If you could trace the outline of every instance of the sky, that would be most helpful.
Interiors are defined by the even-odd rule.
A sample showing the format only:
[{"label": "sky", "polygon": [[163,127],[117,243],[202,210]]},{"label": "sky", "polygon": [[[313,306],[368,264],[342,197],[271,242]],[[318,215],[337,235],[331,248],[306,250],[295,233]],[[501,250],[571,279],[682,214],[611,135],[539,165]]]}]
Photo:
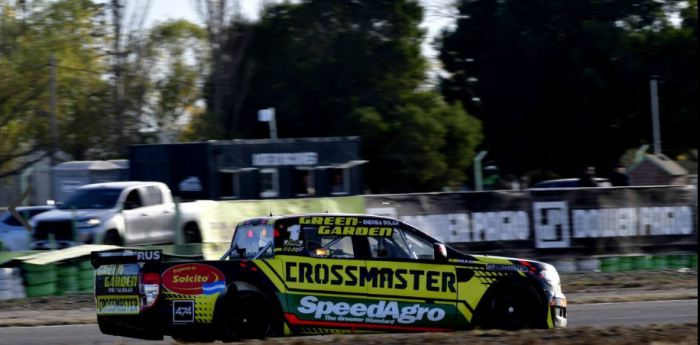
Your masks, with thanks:
[{"label": "sky", "polygon": [[[200,19],[194,10],[192,0],[153,0],[153,6],[150,13],[149,22],[151,25],[156,22],[163,21],[170,19],[186,19],[194,22],[201,23]],[[447,19],[443,16],[439,16],[435,9],[440,8],[444,5],[450,3],[452,0],[420,0],[427,9],[426,20],[423,25],[428,31],[428,36],[425,44],[423,48],[424,54],[429,58],[435,58],[437,53],[432,47],[431,42],[434,37],[445,27],[451,24],[453,20]],[[247,17],[253,19],[258,19],[262,0],[240,0],[242,10]]]}]

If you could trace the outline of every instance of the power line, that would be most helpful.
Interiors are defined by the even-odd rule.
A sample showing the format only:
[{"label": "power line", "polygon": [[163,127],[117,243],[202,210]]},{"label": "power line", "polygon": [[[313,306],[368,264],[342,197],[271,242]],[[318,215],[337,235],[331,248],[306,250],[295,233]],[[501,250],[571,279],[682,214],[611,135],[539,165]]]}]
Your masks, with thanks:
[{"label": "power line", "polygon": [[0,77],[0,80],[4,81],[4,80],[16,77],[33,71],[49,66],[48,64],[44,64],[38,66],[23,70],[14,74],[8,75],[9,76]]}]

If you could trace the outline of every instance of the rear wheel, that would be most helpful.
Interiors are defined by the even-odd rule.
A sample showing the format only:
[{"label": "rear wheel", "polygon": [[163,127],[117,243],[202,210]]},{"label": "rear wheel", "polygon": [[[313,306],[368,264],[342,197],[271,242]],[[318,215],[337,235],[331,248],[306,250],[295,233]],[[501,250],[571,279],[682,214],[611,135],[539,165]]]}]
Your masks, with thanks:
[{"label": "rear wheel", "polygon": [[186,244],[191,244],[202,243],[202,240],[200,232],[198,226],[195,224],[187,224],[184,229],[184,233],[185,241]]},{"label": "rear wheel", "polygon": [[224,333],[228,341],[235,341],[257,339],[264,339],[270,331],[273,318],[273,311],[266,297],[260,294],[252,292],[245,291],[240,292],[233,296],[227,304],[223,323]]},{"label": "rear wheel", "polygon": [[507,330],[515,330],[541,328],[542,322],[542,309],[540,297],[537,293],[531,286],[524,284],[512,284],[498,289],[493,297],[490,307],[491,311],[491,316],[488,327]]},{"label": "rear wheel", "polygon": [[106,245],[121,246],[122,242],[120,236],[118,232],[114,230],[111,230],[106,233],[103,242]]}]

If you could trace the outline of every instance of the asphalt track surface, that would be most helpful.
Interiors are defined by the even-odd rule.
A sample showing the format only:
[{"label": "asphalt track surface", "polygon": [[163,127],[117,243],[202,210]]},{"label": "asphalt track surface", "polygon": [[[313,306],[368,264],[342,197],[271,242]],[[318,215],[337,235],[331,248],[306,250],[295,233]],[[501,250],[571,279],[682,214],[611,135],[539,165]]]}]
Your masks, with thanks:
[{"label": "asphalt track surface", "polygon": [[[569,307],[570,328],[583,327],[644,326],[655,324],[680,324],[692,322],[698,323],[698,300],[693,300],[679,301],[653,302],[577,305]],[[80,326],[62,326],[19,328],[0,328],[0,344],[23,345],[74,345],[89,344],[93,345],[144,344],[173,344],[172,340],[168,338],[163,342],[142,341],[102,335],[96,325],[82,325]]]}]

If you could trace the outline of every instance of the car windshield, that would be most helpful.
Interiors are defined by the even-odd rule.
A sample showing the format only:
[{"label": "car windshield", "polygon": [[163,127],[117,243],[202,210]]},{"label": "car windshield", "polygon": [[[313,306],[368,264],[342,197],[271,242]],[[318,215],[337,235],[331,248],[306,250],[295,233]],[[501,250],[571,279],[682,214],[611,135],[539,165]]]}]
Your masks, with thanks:
[{"label": "car windshield", "polygon": [[272,255],[273,250],[272,245],[274,238],[274,228],[270,225],[259,225],[255,226],[247,225],[242,225],[237,228],[228,255],[229,260],[249,259],[253,259],[259,256],[267,257]]},{"label": "car windshield", "polygon": [[63,204],[59,206],[59,209],[106,209],[115,208],[122,191],[119,189],[85,189],[81,190],[78,190],[67,199]]}]

